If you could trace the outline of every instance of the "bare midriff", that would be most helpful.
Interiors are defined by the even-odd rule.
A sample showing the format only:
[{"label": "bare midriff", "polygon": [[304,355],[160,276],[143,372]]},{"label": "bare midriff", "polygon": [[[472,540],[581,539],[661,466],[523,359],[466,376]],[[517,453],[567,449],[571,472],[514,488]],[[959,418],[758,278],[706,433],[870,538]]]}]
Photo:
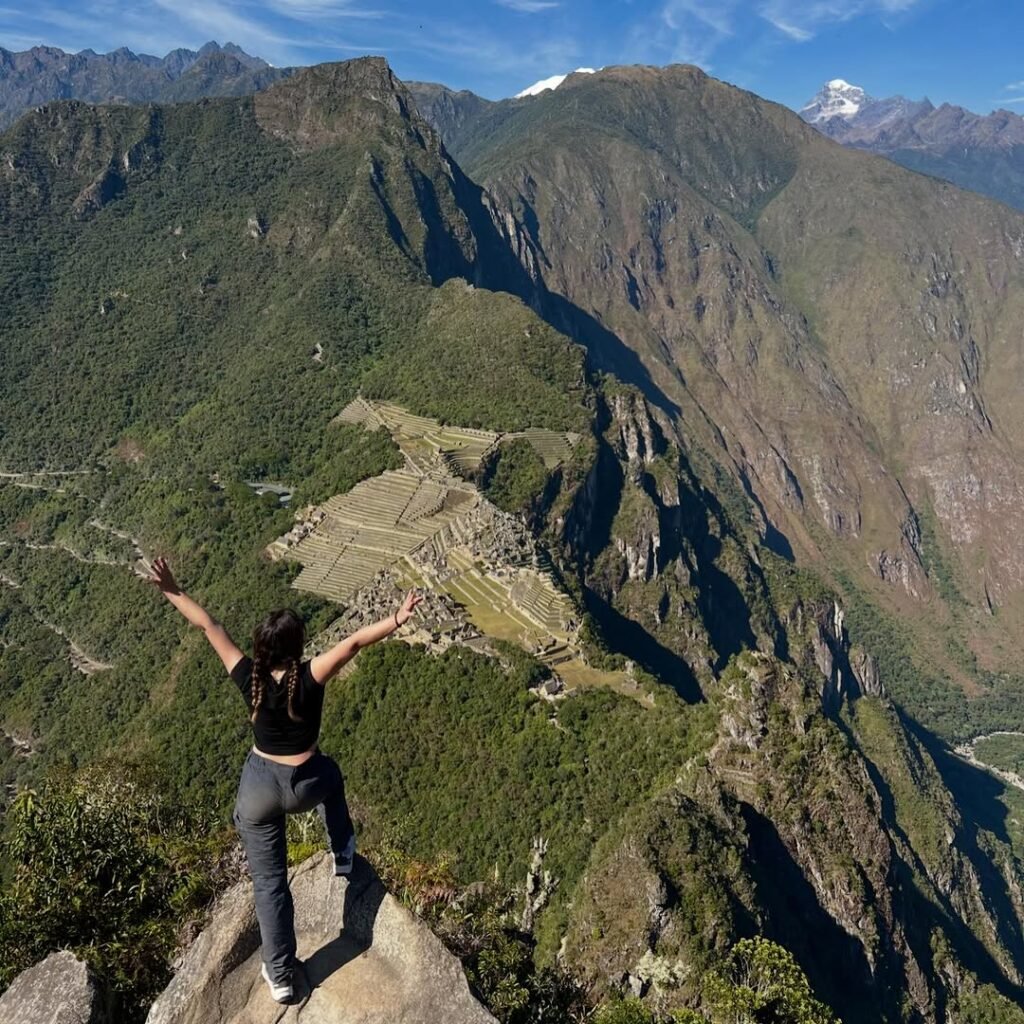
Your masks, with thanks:
[{"label": "bare midriff", "polygon": [[[270,754],[261,750],[254,744],[252,750],[258,755],[268,760],[286,765],[293,766],[301,765],[313,757],[317,749],[315,745],[307,751],[290,755]],[[284,672],[283,668],[280,670],[272,670],[271,674],[275,679],[279,681]]]},{"label": "bare midriff", "polygon": [[292,766],[300,765],[311,758],[316,752],[316,746],[302,753],[291,755],[277,755],[264,752],[254,745],[252,749],[256,753],[261,757],[279,763]]}]

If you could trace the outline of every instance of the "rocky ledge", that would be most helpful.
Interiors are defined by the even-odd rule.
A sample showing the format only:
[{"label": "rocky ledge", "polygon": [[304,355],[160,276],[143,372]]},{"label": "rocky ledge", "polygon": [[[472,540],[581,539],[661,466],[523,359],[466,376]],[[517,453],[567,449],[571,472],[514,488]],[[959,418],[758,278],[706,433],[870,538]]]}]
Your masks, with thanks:
[{"label": "rocky ledge", "polygon": [[425,924],[391,897],[367,863],[359,858],[350,881],[334,877],[329,857],[319,854],[293,869],[290,882],[294,900],[300,969],[296,974],[295,1002],[290,1007],[274,1003],[260,975],[259,941],[251,882],[240,882],[220,899],[206,928],[188,950],[173,980],[152,1007],[146,1024],[401,1024],[496,1024],[495,1019],[472,995],[460,964]]},{"label": "rocky ledge", "polygon": [[[320,853],[291,871],[300,966],[295,975],[295,1002],[286,1006],[273,1001],[260,974],[259,938],[251,881],[239,882],[217,901],[206,927],[188,948],[172,981],[152,1006],[146,1024],[441,1024],[498,1024],[494,1017],[472,996],[462,967],[426,924],[392,898],[367,862],[358,857],[351,880],[334,877],[331,859]],[[0,999],[1,1024],[116,1024],[117,1018],[88,967],[68,951],[57,952],[17,977]]]}]

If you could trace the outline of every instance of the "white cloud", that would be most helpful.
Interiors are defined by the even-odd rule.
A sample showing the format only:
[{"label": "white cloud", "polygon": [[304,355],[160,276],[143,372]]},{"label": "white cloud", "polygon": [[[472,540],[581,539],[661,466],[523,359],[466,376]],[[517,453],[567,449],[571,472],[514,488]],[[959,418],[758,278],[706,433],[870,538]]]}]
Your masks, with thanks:
[{"label": "white cloud", "polygon": [[1024,80],[1010,83],[1003,87],[1007,92],[1017,92],[1024,91]]},{"label": "white cloud", "polygon": [[690,63],[710,70],[712,54],[734,31],[734,19],[740,11],[742,0],[665,0],[649,15],[638,19],[629,25],[622,44],[606,55],[605,63]]},{"label": "white cloud", "polygon": [[672,62],[695,63],[708,70],[717,51],[732,38],[748,31],[752,22],[760,21],[771,25],[777,34],[770,33],[761,41],[766,45],[782,41],[807,42],[827,27],[867,16],[879,18],[886,22],[910,11],[929,0],[662,0],[651,14],[637,18],[629,24],[624,34],[626,43],[613,54],[602,54],[605,63],[632,61],[655,63]]},{"label": "white cloud", "polygon": [[807,41],[813,38],[813,34],[810,30],[802,28],[784,21],[776,17],[765,15],[766,19],[784,34],[796,41],[801,42]]},{"label": "white cloud", "polygon": [[847,22],[866,15],[887,16],[898,15],[909,11],[922,0],[756,0],[755,7],[756,13],[790,38],[801,42],[809,40],[821,30],[833,24]]},{"label": "white cloud", "polygon": [[348,0],[268,0],[261,6],[287,17],[302,21],[310,20],[315,21],[329,18],[372,19],[384,17],[388,13],[383,10],[357,7]]},{"label": "white cloud", "polygon": [[669,0],[662,9],[661,18],[670,29],[686,28],[688,24],[695,22],[703,26],[718,36],[723,37],[730,35],[733,29],[733,17],[736,6],[734,0],[722,0],[718,3],[713,0]]}]

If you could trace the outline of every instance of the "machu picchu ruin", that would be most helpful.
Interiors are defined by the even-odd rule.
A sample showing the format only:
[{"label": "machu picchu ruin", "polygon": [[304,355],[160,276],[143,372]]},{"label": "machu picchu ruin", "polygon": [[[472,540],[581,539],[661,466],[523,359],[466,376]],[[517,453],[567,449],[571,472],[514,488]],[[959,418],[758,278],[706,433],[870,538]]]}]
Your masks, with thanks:
[{"label": "machu picchu ruin", "polygon": [[405,467],[380,473],[318,506],[296,511],[296,525],[268,548],[270,557],[297,560],[302,567],[292,586],[337,602],[344,609],[327,634],[354,626],[393,604],[396,590],[414,585],[430,596],[420,614],[420,628],[406,638],[440,650],[455,643],[486,649],[489,638],[516,642],[551,666],[584,666],[578,642],[579,616],[571,599],[559,588],[548,557],[520,518],[496,508],[467,478],[495,446],[509,439],[526,438],[550,469],[571,455],[579,435],[536,429],[507,434],[454,426],[413,414],[396,405],[357,397],[335,418],[338,422],[388,430],[404,457]]}]

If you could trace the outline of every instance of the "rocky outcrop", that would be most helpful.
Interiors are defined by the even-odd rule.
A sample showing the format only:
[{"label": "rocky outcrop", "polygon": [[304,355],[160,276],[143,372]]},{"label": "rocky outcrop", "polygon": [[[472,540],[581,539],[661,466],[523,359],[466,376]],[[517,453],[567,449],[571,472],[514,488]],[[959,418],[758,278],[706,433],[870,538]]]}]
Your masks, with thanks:
[{"label": "rocky outcrop", "polygon": [[610,395],[609,404],[617,431],[620,454],[631,467],[649,465],[666,447],[666,442],[652,416],[648,405],[638,391],[629,390]]},{"label": "rocky outcrop", "polygon": [[356,126],[382,129],[387,132],[406,130],[411,140],[420,126],[414,121],[409,96],[382,58],[368,57],[339,64],[328,64],[306,69],[300,74],[279,83],[253,99],[260,126],[271,135],[286,141],[300,150],[318,149],[343,140]]},{"label": "rocky outcrop", "polygon": [[146,1024],[325,1024],[494,1024],[494,1018],[471,994],[461,965],[426,925],[389,895],[369,865],[359,858],[351,880],[335,878],[327,855],[316,855],[294,869],[289,880],[294,901],[300,967],[296,973],[295,1003],[286,1009],[273,1001],[260,975],[260,953],[251,882],[237,884],[219,902],[207,927],[187,952],[173,980],[151,1009]]},{"label": "rocky outcrop", "polygon": [[108,1014],[105,1000],[97,983],[86,965],[70,952],[63,951],[52,954],[38,964],[19,975],[0,999],[0,1020],[5,1024],[113,1024],[113,1018]]},{"label": "rocky outcrop", "polygon": [[[596,851],[570,912],[565,956],[595,992],[629,988],[667,1010],[694,1000],[693,982],[742,934],[761,933],[794,951],[816,991],[849,1024],[905,1019],[936,1024],[953,1020],[943,1008],[978,977],[1019,999],[1018,953],[1023,915],[1016,901],[1021,870],[992,836],[979,837],[977,825],[959,812],[937,764],[885,699],[861,698],[845,705],[837,720],[823,713],[817,688],[773,657],[749,652],[734,659],[709,697],[719,716],[715,742],[704,758],[687,766],[664,792],[632,810],[619,843]],[[952,943],[961,959],[954,972],[934,970],[935,941]],[[992,843],[1006,874],[995,874],[978,849]],[[968,922],[984,943],[964,939],[963,922]]]}]

